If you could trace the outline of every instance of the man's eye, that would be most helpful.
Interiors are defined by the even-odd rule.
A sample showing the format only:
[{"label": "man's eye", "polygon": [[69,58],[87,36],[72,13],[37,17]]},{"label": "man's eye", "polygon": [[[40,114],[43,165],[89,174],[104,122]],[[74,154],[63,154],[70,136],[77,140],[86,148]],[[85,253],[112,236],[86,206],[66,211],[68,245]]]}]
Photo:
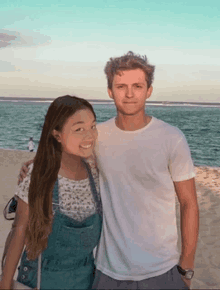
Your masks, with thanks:
[{"label": "man's eye", "polygon": [[120,89],[124,87],[123,86],[119,86],[116,88]]}]

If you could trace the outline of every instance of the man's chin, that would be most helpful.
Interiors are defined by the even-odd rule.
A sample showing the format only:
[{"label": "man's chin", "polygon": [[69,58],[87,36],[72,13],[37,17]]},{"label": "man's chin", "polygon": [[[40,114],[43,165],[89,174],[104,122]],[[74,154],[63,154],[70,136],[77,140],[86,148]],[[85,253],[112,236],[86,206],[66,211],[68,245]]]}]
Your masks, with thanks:
[{"label": "man's chin", "polygon": [[125,116],[133,116],[137,115],[140,111],[141,110],[133,109],[128,109],[124,110],[125,109],[119,111],[120,113],[121,114]]}]

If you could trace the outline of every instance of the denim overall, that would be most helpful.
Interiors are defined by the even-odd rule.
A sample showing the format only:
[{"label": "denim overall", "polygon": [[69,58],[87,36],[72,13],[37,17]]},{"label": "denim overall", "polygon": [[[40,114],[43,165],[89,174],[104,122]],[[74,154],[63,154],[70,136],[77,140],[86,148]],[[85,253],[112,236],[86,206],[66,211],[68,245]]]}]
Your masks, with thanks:
[{"label": "denim overall", "polygon": [[[53,208],[55,212],[53,222],[52,231],[48,239],[48,245],[42,254],[41,277],[41,289],[90,289],[93,282],[94,261],[93,250],[98,243],[100,236],[102,225],[102,212],[101,203],[98,199],[94,181],[88,164],[84,162],[89,174],[90,184],[94,199],[96,203],[98,213],[96,213],[86,219],[82,222],[79,222],[61,213],[59,209],[58,180],[56,181],[53,192],[53,202],[55,205]],[[22,256],[17,279],[20,282],[32,288],[36,287],[37,283],[37,275],[38,259],[32,261],[27,259],[26,251],[25,250]]]}]

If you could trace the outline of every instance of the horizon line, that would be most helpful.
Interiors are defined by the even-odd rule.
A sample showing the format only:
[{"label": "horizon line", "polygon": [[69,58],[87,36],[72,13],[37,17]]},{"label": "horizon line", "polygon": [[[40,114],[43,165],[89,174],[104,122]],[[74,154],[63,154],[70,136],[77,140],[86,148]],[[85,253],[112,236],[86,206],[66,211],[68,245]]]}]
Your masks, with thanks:
[{"label": "horizon line", "polygon": [[[146,103],[159,104],[157,103],[164,104],[198,104],[203,105],[201,104],[208,105],[220,105],[220,102],[205,102],[187,101],[146,101]],[[25,101],[52,101],[56,99],[57,98],[48,98],[24,97],[6,97],[0,96],[0,100],[4,101],[11,100],[18,101],[16,100]],[[101,99],[86,99],[87,101],[92,102],[103,102],[110,103],[114,102],[113,100]]]}]

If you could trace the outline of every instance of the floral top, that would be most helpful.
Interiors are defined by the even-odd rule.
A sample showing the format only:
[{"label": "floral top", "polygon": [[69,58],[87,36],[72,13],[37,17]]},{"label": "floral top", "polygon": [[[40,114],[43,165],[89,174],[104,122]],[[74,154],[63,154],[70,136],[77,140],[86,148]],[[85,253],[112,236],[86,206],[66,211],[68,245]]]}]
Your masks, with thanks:
[{"label": "floral top", "polygon": [[[74,180],[58,175],[59,193],[59,208],[62,213],[80,222],[92,215],[96,212],[96,207],[94,198],[91,190],[90,185],[89,176],[85,179],[81,180]],[[30,181],[31,173],[33,168],[33,164],[31,164],[27,175],[22,182],[18,185],[17,190],[15,194],[25,202],[28,203],[28,193]],[[91,170],[95,183],[98,194],[98,198],[100,199],[99,186],[99,176],[97,168],[94,159],[91,158],[86,160],[89,163]]]}]

